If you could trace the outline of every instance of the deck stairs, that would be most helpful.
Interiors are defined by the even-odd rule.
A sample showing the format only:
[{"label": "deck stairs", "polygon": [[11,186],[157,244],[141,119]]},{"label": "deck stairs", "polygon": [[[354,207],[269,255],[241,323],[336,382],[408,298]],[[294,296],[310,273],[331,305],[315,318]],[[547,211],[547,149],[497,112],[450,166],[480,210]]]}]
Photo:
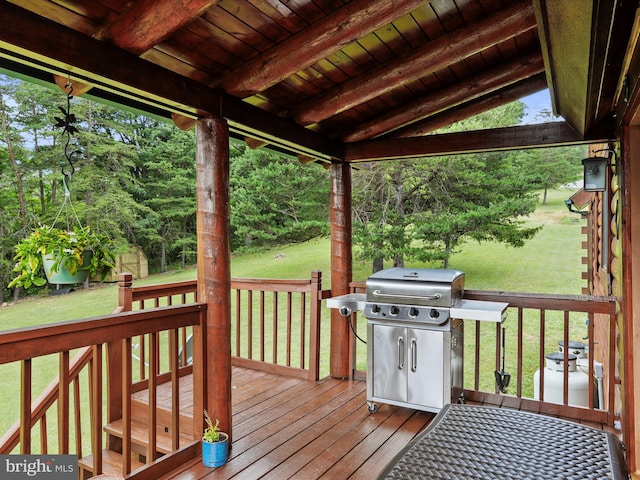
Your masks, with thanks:
[{"label": "deck stairs", "polygon": [[[132,400],[131,444],[132,448],[131,471],[133,471],[154,460],[148,451],[149,445],[148,404],[144,395],[136,395]],[[103,426],[107,439],[105,443],[108,447],[102,450],[103,473],[108,474],[122,475],[122,447],[123,429],[122,418]],[[172,422],[170,409],[159,405],[157,409],[156,446],[156,458],[166,454],[172,451]],[[193,420],[191,416],[181,412],[179,421],[180,427],[180,447],[193,441],[192,428]],[[97,475],[93,471],[93,455],[88,455],[79,461],[80,480],[86,480]]]}]

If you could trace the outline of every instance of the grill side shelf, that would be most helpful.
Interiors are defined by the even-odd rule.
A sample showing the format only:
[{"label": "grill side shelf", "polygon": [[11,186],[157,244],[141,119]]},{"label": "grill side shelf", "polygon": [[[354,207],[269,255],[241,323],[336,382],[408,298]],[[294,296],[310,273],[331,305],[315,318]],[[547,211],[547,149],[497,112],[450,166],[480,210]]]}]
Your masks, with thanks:
[{"label": "grill side shelf", "polygon": [[463,299],[450,309],[450,316],[454,318],[502,323],[506,318],[506,310],[509,305],[508,303],[473,300],[467,300]]}]

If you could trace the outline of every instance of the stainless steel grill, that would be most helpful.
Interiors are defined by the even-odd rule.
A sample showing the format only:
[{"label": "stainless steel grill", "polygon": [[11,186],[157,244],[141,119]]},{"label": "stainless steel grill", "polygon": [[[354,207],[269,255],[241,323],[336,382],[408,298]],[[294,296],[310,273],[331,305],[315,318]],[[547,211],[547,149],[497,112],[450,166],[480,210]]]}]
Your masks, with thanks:
[{"label": "stainless steel grill", "polygon": [[450,308],[461,301],[464,291],[464,273],[454,270],[409,269],[394,268],[375,273],[367,279],[364,313],[367,318],[367,401],[372,412],[377,409],[376,402],[388,403],[430,411],[438,411],[446,404],[456,400],[462,394],[463,364],[463,320],[451,319]]},{"label": "stainless steel grill", "polygon": [[461,396],[463,388],[463,319],[502,322],[508,303],[471,301],[463,299],[465,276],[463,272],[455,270],[393,268],[376,272],[366,280],[366,294],[352,294],[328,299],[327,306],[338,309],[347,318],[355,310],[362,310],[367,320],[367,400],[371,413],[377,410],[376,402],[386,403],[434,412],[439,411],[444,405],[457,401]]},{"label": "stainless steel grill", "polygon": [[450,308],[461,301],[464,293],[464,273],[456,270],[409,269],[401,268],[393,268],[375,273],[368,278],[366,285],[366,303],[364,309],[365,316],[370,319],[382,319],[434,324],[442,324],[450,318]]}]

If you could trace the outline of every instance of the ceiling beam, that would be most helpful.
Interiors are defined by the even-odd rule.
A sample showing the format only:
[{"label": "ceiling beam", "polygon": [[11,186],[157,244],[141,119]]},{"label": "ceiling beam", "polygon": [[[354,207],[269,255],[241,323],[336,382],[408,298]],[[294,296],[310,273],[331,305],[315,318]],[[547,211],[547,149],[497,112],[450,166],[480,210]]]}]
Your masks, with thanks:
[{"label": "ceiling beam", "polygon": [[3,23],[0,29],[0,56],[38,70],[45,71],[88,84],[122,98],[123,105],[129,100],[149,105],[154,108],[187,116],[222,116],[228,120],[232,129],[298,153],[325,159],[341,159],[342,149],[340,144],[321,135],[222,92],[181,76],[112,45],[79,33],[6,2],[0,2],[0,17]]},{"label": "ceiling beam", "polygon": [[547,88],[545,73],[541,73],[523,81],[510,85],[492,93],[462,104],[454,108],[449,109],[403,128],[394,131],[381,138],[402,138],[423,136],[439,129],[498,107],[521,99],[527,96]]},{"label": "ceiling beam", "polygon": [[509,85],[543,72],[545,67],[539,51],[527,55],[519,56],[509,62],[498,65],[464,81],[453,84],[395,108],[386,113],[361,124],[342,138],[346,142],[360,141],[373,138],[401,127],[461,104],[465,102],[488,94]]},{"label": "ceiling beam", "polygon": [[565,122],[553,122],[542,124],[508,127],[486,130],[480,130],[446,134],[430,135],[418,138],[396,139],[385,139],[345,144],[345,161],[354,162],[415,158],[456,154],[461,154],[544,147],[581,144],[610,141],[614,139],[585,139]]},{"label": "ceiling beam", "polygon": [[535,17],[530,1],[524,0],[516,3],[484,19],[429,42],[425,47],[406,56],[400,57],[366,73],[353,78],[327,91],[313,100],[302,104],[292,111],[291,115],[299,124],[308,125],[318,122],[356,106],[394,89],[399,85],[424,77],[441,69],[455,61],[460,61],[499,42],[536,27]]},{"label": "ceiling beam", "polygon": [[132,53],[139,55],[148,50],[166,38],[179,28],[199,16],[203,11],[219,2],[219,0],[191,0],[187,2],[180,0],[142,0],[131,3],[129,7],[120,13],[114,21],[96,33],[94,37],[100,40],[109,40],[119,47]]},{"label": "ceiling beam", "polygon": [[243,98],[267,89],[297,72],[310,66],[359,38],[424,5],[424,0],[353,0],[346,5],[249,61],[239,68],[231,72],[217,85],[229,94]]}]

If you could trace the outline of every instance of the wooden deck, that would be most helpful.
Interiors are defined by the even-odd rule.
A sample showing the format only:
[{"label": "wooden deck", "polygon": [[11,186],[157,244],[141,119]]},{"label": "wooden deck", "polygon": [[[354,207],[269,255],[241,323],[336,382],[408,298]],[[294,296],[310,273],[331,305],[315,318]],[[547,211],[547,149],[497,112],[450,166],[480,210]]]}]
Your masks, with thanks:
[{"label": "wooden deck", "polygon": [[216,469],[204,467],[199,460],[189,462],[179,471],[164,476],[162,480],[229,479],[277,479],[296,478],[305,480],[323,478],[334,480],[345,479],[371,479],[382,470],[386,463],[416,435],[428,425],[435,414],[381,404],[376,414],[370,414],[366,406],[365,382],[329,379],[313,382],[266,373],[244,368],[233,367],[233,440],[229,462],[224,466]]},{"label": "wooden deck", "polygon": [[[229,461],[225,466],[217,468],[205,468],[199,459],[187,462],[179,469],[165,475],[158,480],[269,479],[357,479],[368,480],[376,477],[396,454],[431,422],[435,414],[378,403],[378,412],[370,414],[366,405],[366,386],[364,381],[339,380],[328,378],[315,382],[273,374],[246,368],[234,367],[232,375],[233,401],[233,440]],[[190,398],[191,379],[188,375],[181,380],[181,399]],[[158,403],[171,402],[167,384],[159,386]],[[596,428],[612,431],[611,427],[591,422],[579,421]],[[192,407],[187,401],[182,408],[186,418],[191,415]],[[136,397],[143,402],[147,392],[139,392]]]}]

